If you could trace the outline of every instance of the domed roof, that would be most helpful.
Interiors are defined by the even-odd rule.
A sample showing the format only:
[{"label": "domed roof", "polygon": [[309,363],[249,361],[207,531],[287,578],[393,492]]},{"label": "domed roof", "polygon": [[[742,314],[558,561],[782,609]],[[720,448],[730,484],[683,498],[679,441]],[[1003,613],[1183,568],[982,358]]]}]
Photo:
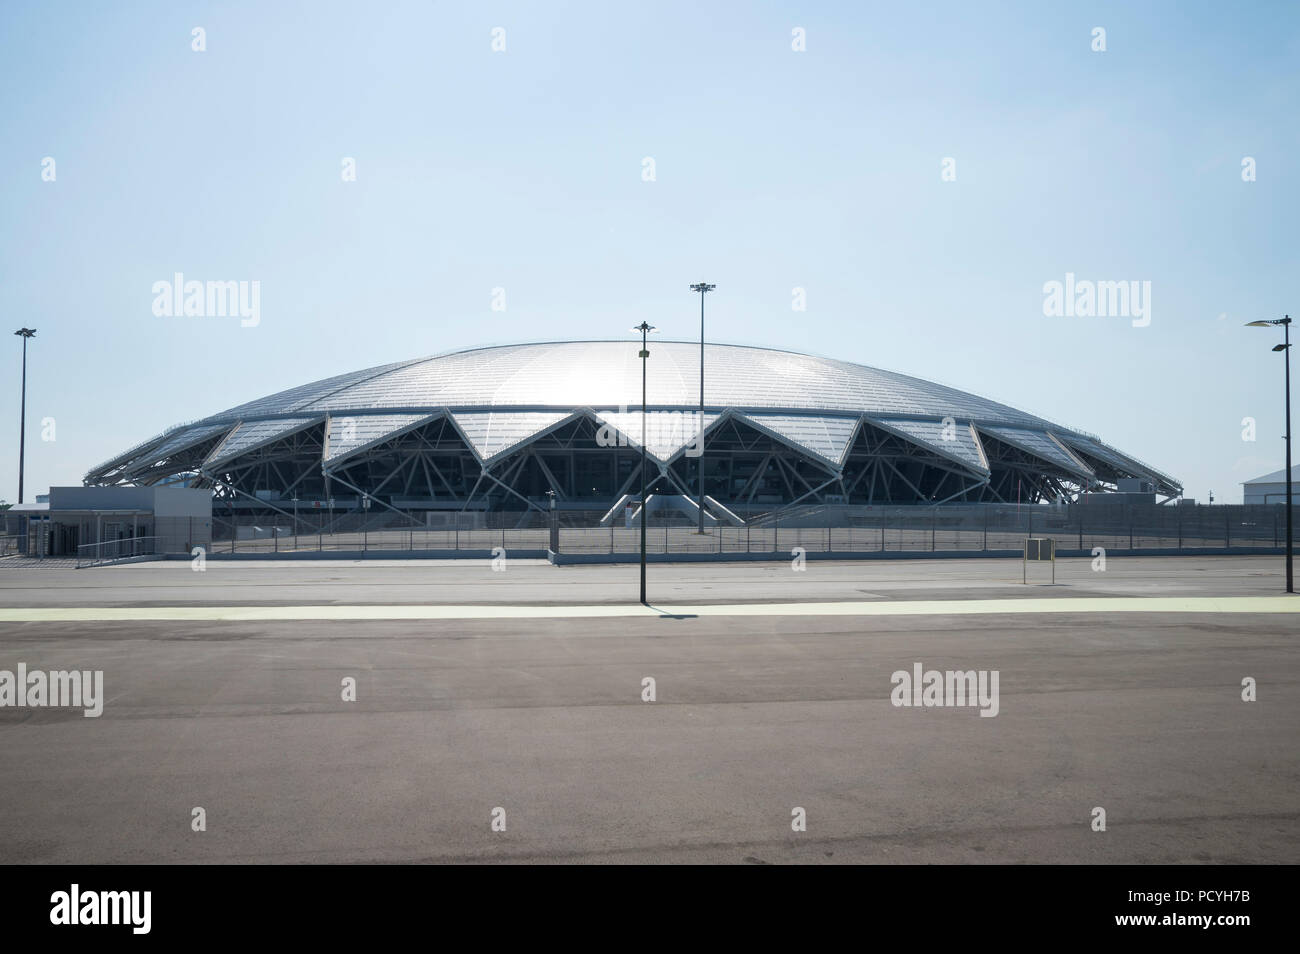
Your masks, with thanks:
[{"label": "domed roof", "polygon": [[[486,463],[578,412],[589,412],[620,429],[624,418],[641,407],[642,377],[639,340],[532,343],[481,348],[415,359],[352,372],[278,392],[169,431],[92,470],[88,479],[120,467],[142,453],[154,460],[230,430],[205,463],[225,461],[298,429],[345,416],[350,422],[348,435],[334,435],[325,459],[366,446],[439,413],[450,413],[477,456]],[[705,356],[705,427],[723,413],[741,413],[748,422],[838,465],[860,419],[866,419],[900,436],[938,451],[975,471],[988,473],[976,429],[1084,478],[1094,474],[1082,453],[1124,471],[1157,477],[1170,488],[1177,482],[1087,435],[997,402],[922,379],[840,360],[748,346],[708,344]],[[646,395],[651,409],[688,411],[699,408],[699,343],[650,340]],[[946,418],[961,424],[956,436],[939,434]],[[646,443],[651,452],[666,460],[676,449]]]},{"label": "domed roof", "polygon": [[[283,391],[216,414],[199,423],[242,420],[269,415],[358,412],[401,409],[612,408],[640,406],[642,380],[639,341],[589,341],[509,345],[462,351],[365,369]],[[838,360],[746,346],[712,344],[706,345],[705,406],[713,409],[745,408],[944,417],[1006,425],[1049,426],[1048,421],[981,397],[913,377]],[[699,408],[699,343],[651,340],[647,390],[648,404],[655,408]]]}]

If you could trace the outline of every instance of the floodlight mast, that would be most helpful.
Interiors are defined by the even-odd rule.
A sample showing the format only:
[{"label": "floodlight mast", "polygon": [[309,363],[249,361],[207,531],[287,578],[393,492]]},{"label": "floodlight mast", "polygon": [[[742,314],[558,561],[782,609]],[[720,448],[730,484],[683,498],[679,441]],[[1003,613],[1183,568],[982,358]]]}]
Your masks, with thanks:
[{"label": "floodlight mast", "polygon": [[703,458],[704,402],[705,331],[705,294],[716,289],[716,284],[702,283],[690,284],[691,290],[700,294],[700,378],[698,430],[696,439],[700,453],[697,459],[698,503],[698,526],[697,533],[704,534],[704,517]]},{"label": "floodlight mast", "polygon": [[655,327],[644,321],[630,330],[640,332],[642,337],[642,347],[639,353],[642,363],[642,422],[641,435],[640,502],[640,603],[647,604],[646,585],[646,523],[648,511],[646,496],[646,468],[647,464],[646,449],[647,383],[647,362],[649,355],[647,344],[647,335],[656,331]]},{"label": "floodlight mast", "polygon": [[18,486],[18,503],[22,504],[24,500],[24,469],[25,447],[25,406],[26,384],[26,365],[27,343],[29,339],[35,336],[36,329],[23,327],[13,333],[21,337],[23,346],[21,384],[20,425],[19,475]]}]

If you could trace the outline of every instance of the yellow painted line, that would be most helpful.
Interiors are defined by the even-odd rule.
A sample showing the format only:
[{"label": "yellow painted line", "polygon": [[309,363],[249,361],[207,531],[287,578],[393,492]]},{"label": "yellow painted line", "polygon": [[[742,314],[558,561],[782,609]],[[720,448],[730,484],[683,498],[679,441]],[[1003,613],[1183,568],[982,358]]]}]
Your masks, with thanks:
[{"label": "yellow painted line", "polygon": [[96,607],[0,608],[0,622],[221,621],[308,621],[551,619],[574,618],[625,618],[671,616],[719,617],[752,616],[878,616],[1120,613],[1260,614],[1300,612],[1300,597],[1019,598],[997,599],[668,605],[608,604],[558,605],[346,605],[266,606]]}]

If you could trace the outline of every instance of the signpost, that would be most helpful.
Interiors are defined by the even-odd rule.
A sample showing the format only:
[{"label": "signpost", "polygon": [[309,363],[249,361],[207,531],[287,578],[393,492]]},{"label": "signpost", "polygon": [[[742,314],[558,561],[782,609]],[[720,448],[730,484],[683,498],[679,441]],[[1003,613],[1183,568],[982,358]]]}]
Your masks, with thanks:
[{"label": "signpost", "polygon": [[1022,583],[1027,584],[1027,568],[1028,562],[1050,562],[1052,569],[1052,584],[1055,584],[1055,551],[1054,538],[1046,537],[1031,537],[1026,539],[1022,564]]}]

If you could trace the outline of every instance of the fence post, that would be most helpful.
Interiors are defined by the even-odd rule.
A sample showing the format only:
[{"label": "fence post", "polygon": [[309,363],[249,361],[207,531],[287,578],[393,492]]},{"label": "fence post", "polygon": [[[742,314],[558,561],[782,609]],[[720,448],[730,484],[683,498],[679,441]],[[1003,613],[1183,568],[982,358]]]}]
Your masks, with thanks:
[{"label": "fence post", "polygon": [[989,518],[989,509],[987,505],[984,508],[983,533],[982,550],[986,552],[988,548],[987,545],[987,541]]},{"label": "fence post", "polygon": [[1129,549],[1131,552],[1134,548],[1133,543],[1133,537],[1134,517],[1132,512],[1130,509],[1130,518]]},{"label": "fence post", "polygon": [[932,545],[931,550],[935,553],[936,547],[937,515],[937,506],[932,513],[932,539],[931,541]]},{"label": "fence post", "polygon": [[1182,513],[1181,508],[1176,511],[1177,515],[1177,540],[1178,538],[1177,548],[1181,550],[1182,546]]},{"label": "fence post", "polygon": [[1230,527],[1228,514],[1225,509],[1224,525],[1225,535],[1225,549],[1230,549]]}]

